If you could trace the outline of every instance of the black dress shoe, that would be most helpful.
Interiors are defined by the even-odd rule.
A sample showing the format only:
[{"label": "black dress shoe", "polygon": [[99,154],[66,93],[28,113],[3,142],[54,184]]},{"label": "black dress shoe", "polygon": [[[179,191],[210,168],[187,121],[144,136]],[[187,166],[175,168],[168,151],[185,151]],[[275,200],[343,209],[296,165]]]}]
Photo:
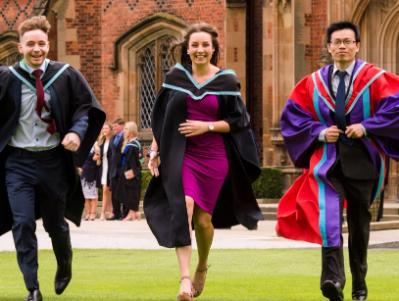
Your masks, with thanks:
[{"label": "black dress shoe", "polygon": [[361,281],[353,281],[352,284],[352,300],[357,300],[362,301],[367,300],[368,292],[367,286],[365,281],[363,280]]},{"label": "black dress shoe", "polygon": [[30,291],[28,295],[25,300],[26,301],[42,301],[42,295],[39,289],[35,289],[37,290]]},{"label": "black dress shoe", "polygon": [[335,282],[331,280],[327,280],[322,283],[321,288],[323,295],[331,301],[343,301],[344,299],[342,286],[339,282]]},{"label": "black dress shoe", "polygon": [[71,280],[72,276],[72,261],[70,260],[71,261],[65,263],[61,265],[58,265],[54,283],[55,287],[55,291],[58,295],[62,294],[65,289],[68,285]]},{"label": "black dress shoe", "polygon": [[352,300],[357,300],[362,301],[367,300],[367,298],[368,294],[367,289],[361,289],[353,290],[352,293]]},{"label": "black dress shoe", "polygon": [[61,233],[52,233],[51,237],[53,248],[57,261],[57,269],[55,277],[54,284],[56,294],[62,294],[65,289],[68,285],[71,280],[72,276],[72,249],[71,245],[69,232],[63,232]]}]

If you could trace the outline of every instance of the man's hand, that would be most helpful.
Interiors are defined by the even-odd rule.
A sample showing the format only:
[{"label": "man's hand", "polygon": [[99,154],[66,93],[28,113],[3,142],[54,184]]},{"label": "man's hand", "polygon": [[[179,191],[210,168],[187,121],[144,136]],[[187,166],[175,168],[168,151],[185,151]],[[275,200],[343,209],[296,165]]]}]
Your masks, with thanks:
[{"label": "man's hand", "polygon": [[344,133],[343,132],[342,130],[338,129],[336,125],[333,125],[328,128],[327,129],[325,133],[325,139],[327,143],[335,143],[338,139],[340,134]]},{"label": "man's hand", "polygon": [[362,124],[358,123],[347,126],[345,133],[348,138],[357,139],[362,138],[365,134],[365,130]]},{"label": "man's hand", "polygon": [[75,152],[79,149],[81,141],[79,136],[75,133],[74,132],[71,132],[67,133],[61,143],[64,147],[65,149],[70,151]]}]

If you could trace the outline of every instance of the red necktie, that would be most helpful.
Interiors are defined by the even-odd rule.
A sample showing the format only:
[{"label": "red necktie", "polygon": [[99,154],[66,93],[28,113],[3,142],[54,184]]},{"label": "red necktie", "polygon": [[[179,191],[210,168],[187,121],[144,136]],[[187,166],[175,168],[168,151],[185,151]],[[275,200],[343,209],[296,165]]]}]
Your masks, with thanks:
[{"label": "red necktie", "polygon": [[42,113],[43,107],[46,111],[50,112],[45,102],[44,95],[44,90],[43,85],[41,79],[41,75],[43,71],[40,69],[38,69],[33,71],[35,78],[36,92],[37,98],[36,111],[38,115],[41,120],[48,124],[47,130],[50,134],[54,134],[56,130],[55,123],[54,119],[50,118],[42,118]]},{"label": "red necktie", "polygon": [[43,85],[41,79],[42,70],[38,69],[36,70],[34,70],[33,73],[35,77],[36,90],[37,100],[36,111],[39,117],[41,118],[43,108],[45,105],[44,96],[44,92]]}]

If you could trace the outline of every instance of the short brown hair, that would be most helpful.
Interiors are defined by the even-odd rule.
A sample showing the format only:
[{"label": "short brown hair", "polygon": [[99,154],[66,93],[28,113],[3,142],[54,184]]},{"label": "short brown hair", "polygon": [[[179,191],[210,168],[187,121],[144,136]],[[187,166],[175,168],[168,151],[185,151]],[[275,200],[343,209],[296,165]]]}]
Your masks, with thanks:
[{"label": "short brown hair", "polygon": [[24,21],[19,25],[18,29],[19,37],[21,38],[26,32],[39,29],[40,30],[47,34],[49,33],[51,26],[46,17],[44,16],[35,16],[33,17],[28,19]]},{"label": "short brown hair", "polygon": [[122,119],[122,118],[118,118],[116,119],[111,123],[114,124],[125,125],[125,120]]}]

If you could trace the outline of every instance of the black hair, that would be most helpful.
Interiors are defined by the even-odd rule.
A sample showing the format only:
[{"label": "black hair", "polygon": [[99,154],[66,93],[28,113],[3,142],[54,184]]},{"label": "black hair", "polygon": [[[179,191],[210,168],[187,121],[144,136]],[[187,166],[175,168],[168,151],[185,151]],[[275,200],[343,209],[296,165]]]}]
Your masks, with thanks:
[{"label": "black hair", "polygon": [[330,43],[331,41],[331,37],[334,32],[337,31],[345,29],[349,29],[353,31],[355,35],[355,38],[356,42],[360,42],[360,34],[359,27],[353,23],[348,21],[341,21],[339,22],[333,23],[327,28],[326,33],[327,43]]}]

